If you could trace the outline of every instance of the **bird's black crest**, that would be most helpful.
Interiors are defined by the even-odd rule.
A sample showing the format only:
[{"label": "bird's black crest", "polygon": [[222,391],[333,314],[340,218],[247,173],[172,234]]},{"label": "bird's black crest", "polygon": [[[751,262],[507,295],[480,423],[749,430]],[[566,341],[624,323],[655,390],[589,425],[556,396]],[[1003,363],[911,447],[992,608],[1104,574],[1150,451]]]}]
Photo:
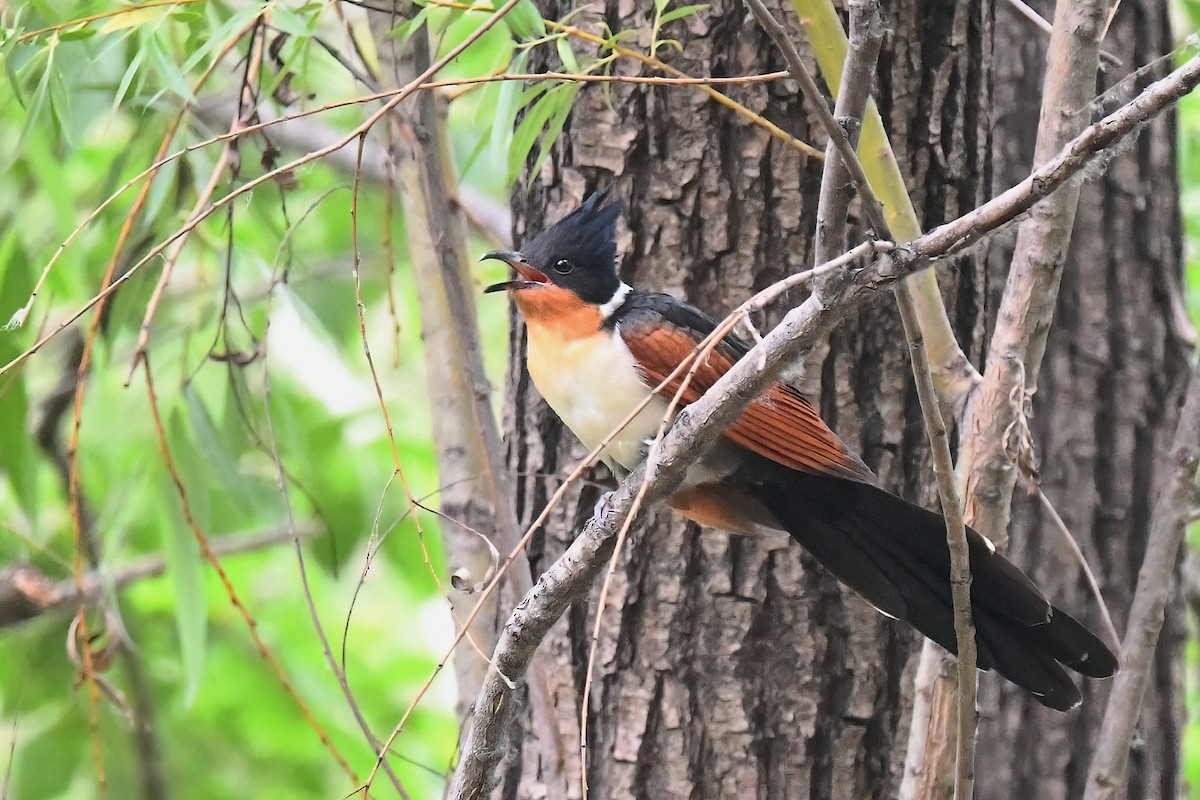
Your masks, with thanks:
[{"label": "bird's black crest", "polygon": [[[533,267],[544,273],[557,284],[571,289],[589,302],[603,303],[608,301],[621,283],[617,277],[615,231],[622,207],[620,200],[604,205],[609,197],[609,189],[592,194],[583,204],[537,236],[522,248],[522,253]],[[573,268],[566,276],[555,270],[555,265],[565,261]]]}]

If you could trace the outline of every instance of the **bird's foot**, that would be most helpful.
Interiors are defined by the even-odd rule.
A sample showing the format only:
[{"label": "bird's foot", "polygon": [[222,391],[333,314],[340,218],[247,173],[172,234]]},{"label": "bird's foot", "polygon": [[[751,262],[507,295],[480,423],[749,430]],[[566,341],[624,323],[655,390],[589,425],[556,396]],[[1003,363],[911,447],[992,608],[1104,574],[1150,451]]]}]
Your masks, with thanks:
[{"label": "bird's foot", "polygon": [[593,516],[599,518],[603,511],[604,507],[615,492],[615,490],[611,490],[606,492],[599,498],[594,507],[593,512]]}]

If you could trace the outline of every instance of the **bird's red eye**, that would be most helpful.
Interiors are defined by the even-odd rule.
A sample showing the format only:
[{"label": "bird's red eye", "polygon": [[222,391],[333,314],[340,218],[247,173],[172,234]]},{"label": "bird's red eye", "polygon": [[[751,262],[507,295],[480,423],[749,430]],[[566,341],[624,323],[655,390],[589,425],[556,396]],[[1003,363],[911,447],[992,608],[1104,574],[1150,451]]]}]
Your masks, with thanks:
[{"label": "bird's red eye", "polygon": [[566,275],[572,272],[575,266],[567,259],[560,259],[553,264],[553,268],[559,275]]}]

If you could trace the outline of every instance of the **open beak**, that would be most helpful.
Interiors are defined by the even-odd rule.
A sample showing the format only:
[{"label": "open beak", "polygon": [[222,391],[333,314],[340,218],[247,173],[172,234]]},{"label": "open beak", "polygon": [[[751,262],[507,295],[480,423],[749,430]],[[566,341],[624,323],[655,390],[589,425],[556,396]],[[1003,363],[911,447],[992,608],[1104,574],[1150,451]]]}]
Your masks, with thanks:
[{"label": "open beak", "polygon": [[551,283],[546,275],[530,266],[522,254],[511,250],[498,250],[485,253],[480,260],[487,260],[491,259],[504,261],[512,267],[518,274],[518,279],[490,285],[484,289],[484,294],[499,291],[511,291],[531,288],[542,285],[547,285]]}]

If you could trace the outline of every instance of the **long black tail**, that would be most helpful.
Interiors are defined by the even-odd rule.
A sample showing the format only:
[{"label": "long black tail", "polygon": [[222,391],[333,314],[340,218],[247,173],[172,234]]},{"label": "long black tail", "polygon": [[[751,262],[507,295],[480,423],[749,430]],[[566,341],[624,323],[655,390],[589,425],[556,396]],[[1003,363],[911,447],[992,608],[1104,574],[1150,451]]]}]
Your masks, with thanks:
[{"label": "long black tail", "polygon": [[[838,478],[805,474],[760,463],[746,482],[746,489],[770,510],[791,535],[834,575],[888,615],[905,620],[946,649],[957,652],[953,622],[948,552],[943,518],[875,486]],[[1004,677],[1034,694],[1043,705],[1064,711],[1080,704],[1081,694],[1063,666],[1092,678],[1110,677],[1118,667],[1116,658],[1104,643],[1069,615],[1051,605],[1025,573],[995,551],[981,535],[967,529],[973,582],[971,594],[980,669],[995,669]]]}]

